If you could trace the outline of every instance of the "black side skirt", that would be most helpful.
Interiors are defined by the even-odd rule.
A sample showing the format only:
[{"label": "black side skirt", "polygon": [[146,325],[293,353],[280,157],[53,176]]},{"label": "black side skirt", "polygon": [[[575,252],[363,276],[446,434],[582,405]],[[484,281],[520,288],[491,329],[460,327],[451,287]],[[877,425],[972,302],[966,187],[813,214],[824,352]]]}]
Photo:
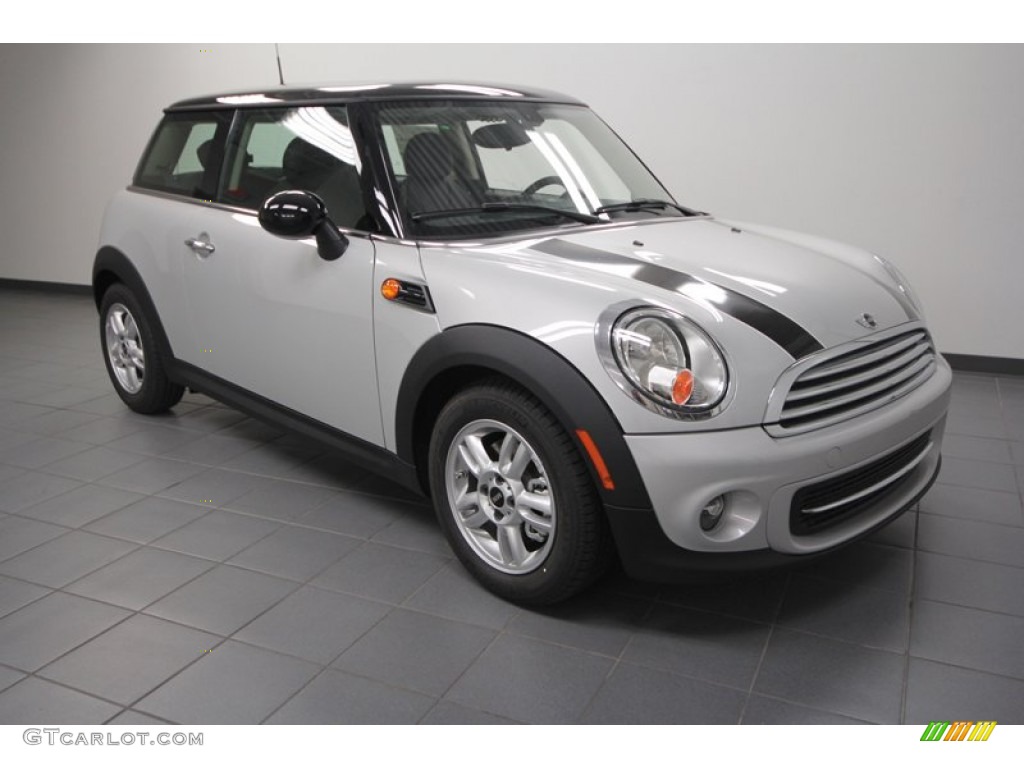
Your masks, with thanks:
[{"label": "black side skirt", "polygon": [[424,493],[414,467],[386,449],[353,436],[228,382],[184,361],[173,359],[168,365],[168,375],[172,380],[211,397],[253,417],[291,432],[298,433],[324,444],[342,454],[353,463],[374,473],[385,476],[399,485],[420,495]]}]

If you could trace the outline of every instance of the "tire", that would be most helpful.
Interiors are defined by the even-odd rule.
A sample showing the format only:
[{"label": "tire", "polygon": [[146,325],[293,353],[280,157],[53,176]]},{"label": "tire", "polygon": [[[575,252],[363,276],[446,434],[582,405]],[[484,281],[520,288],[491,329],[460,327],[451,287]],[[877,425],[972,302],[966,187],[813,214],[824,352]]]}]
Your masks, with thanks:
[{"label": "tire", "polygon": [[160,357],[151,323],[132,292],[123,284],[115,283],[104,294],[100,307],[100,335],[106,369],[118,395],[127,406],[138,413],[151,414],[164,412],[179,402],[184,394],[184,387],[170,381],[165,373],[164,362]]},{"label": "tire", "polygon": [[429,471],[432,499],[447,541],[468,571],[490,591],[507,600],[526,605],[546,605],[564,600],[583,590],[603,574],[612,558],[610,537],[600,500],[580,451],[556,418],[537,400],[513,383],[498,379],[481,383],[456,395],[442,409],[435,424],[430,447]]}]

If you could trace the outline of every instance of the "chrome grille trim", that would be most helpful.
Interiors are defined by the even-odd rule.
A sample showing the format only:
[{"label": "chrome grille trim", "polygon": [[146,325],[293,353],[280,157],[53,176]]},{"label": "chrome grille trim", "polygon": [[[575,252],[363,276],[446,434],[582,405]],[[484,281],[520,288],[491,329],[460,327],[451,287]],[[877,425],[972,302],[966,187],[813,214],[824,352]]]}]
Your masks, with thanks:
[{"label": "chrome grille trim", "polygon": [[817,353],[798,362],[781,376],[771,395],[765,417],[765,430],[778,437],[802,433],[834,425],[884,406],[912,391],[925,382],[936,371],[936,353],[926,329],[920,322],[912,322]]}]

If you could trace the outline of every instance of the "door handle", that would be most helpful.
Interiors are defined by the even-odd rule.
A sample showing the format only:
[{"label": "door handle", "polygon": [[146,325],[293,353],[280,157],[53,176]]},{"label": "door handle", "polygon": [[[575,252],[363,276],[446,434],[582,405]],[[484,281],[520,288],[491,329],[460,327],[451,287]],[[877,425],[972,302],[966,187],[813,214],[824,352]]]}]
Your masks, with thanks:
[{"label": "door handle", "polygon": [[201,233],[200,238],[187,238],[184,243],[200,257],[205,257],[211,255],[215,250],[215,246],[207,240],[203,239],[206,235]]}]

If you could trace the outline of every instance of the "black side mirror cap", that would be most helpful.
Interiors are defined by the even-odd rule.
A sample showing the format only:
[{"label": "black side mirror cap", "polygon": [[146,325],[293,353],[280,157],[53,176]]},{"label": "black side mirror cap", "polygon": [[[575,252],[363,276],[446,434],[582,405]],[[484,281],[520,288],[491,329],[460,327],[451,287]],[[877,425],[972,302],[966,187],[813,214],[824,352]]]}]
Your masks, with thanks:
[{"label": "black side mirror cap", "polygon": [[258,213],[258,220],[262,228],[271,234],[288,239],[303,239],[315,235],[319,257],[327,261],[333,261],[343,255],[348,246],[348,239],[340,233],[329,217],[326,206],[322,199],[314,193],[302,190],[286,190],[272,195],[263,202]]}]

